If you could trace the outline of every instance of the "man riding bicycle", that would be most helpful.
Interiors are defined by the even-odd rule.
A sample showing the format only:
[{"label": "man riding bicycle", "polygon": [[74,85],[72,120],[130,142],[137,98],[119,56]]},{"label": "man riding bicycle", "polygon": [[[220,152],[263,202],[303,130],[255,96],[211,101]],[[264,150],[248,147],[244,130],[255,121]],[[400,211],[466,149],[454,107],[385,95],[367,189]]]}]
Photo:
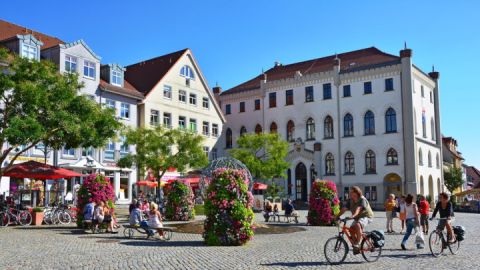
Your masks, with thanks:
[{"label": "man riding bicycle", "polygon": [[367,199],[363,195],[361,189],[357,186],[352,186],[349,192],[350,198],[347,202],[342,208],[340,212],[337,216],[337,218],[343,215],[346,211],[350,211],[353,215],[349,218],[354,220],[351,225],[349,229],[353,242],[353,250],[354,254],[359,254],[359,247],[363,232],[366,226],[371,223],[374,216],[373,212]]},{"label": "man riding bicycle", "polygon": [[448,242],[453,243],[455,242],[455,238],[452,227],[451,222],[454,217],[453,204],[449,201],[449,197],[447,193],[443,192],[439,195],[440,201],[436,205],[435,209],[430,220],[434,219],[438,211],[440,214],[440,219],[437,226],[437,230],[443,231],[445,227],[447,228]]}]

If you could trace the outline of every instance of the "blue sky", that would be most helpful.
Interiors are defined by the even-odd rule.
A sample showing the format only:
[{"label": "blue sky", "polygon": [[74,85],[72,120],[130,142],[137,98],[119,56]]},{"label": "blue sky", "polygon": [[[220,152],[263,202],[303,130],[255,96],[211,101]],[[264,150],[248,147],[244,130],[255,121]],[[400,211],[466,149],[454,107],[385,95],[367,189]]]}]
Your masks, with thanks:
[{"label": "blue sky", "polygon": [[433,63],[440,73],[442,132],[447,136],[454,136],[458,141],[460,150],[466,159],[466,163],[480,167],[479,143],[477,139],[480,134],[480,107],[480,90],[475,79],[479,77],[480,55],[480,1],[284,1],[280,0],[270,1],[188,1],[101,1],[83,0],[81,5],[72,1],[28,1],[19,6],[15,1],[3,1],[0,11],[0,18],[58,37],[66,41],[73,41],[83,38],[105,63],[115,62],[126,65],[184,48],[191,48],[210,85],[218,84],[227,89],[255,76],[263,69],[271,68],[275,60],[285,64],[367,47],[374,46],[388,53],[398,54],[405,40],[414,53],[413,62],[425,71],[430,71]]}]

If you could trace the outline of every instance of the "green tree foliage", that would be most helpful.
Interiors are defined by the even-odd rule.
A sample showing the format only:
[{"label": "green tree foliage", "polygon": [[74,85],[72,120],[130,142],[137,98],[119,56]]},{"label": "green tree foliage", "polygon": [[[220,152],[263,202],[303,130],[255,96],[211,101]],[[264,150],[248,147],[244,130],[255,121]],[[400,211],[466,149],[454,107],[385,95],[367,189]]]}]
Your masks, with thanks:
[{"label": "green tree foliage", "polygon": [[459,168],[451,168],[449,169],[444,171],[444,184],[451,194],[453,195],[453,192],[458,188],[462,186],[464,182],[462,178],[462,170]]},{"label": "green tree foliage", "polygon": [[245,164],[255,178],[256,179],[271,179],[274,177],[278,177],[283,176],[289,165],[289,163],[285,161],[288,149],[288,143],[282,140],[277,133],[265,134],[243,134],[237,141],[238,148],[230,150],[229,152],[231,156],[239,160]]},{"label": "green tree foliage", "polygon": [[203,136],[199,135],[186,130],[178,129],[169,129],[162,126],[158,126],[154,128],[145,128],[131,129],[126,132],[126,143],[136,145],[136,154],[129,154],[119,160],[117,164],[121,167],[131,167],[134,165],[138,166],[141,174],[144,175],[147,169],[151,169],[160,187],[160,180],[169,168],[175,168],[179,171],[183,171],[188,168],[200,168],[208,165],[208,159],[202,149]]},{"label": "green tree foliage", "polygon": [[79,94],[79,90],[84,86],[78,82],[77,73],[60,73],[56,65],[48,61],[34,61],[10,54],[0,48],[0,99],[1,104],[0,115],[0,144],[1,150],[0,165],[12,154],[9,165],[2,170],[8,169],[16,158],[41,142],[55,149],[59,149],[64,146],[74,148],[79,146],[90,147],[97,147],[104,146],[110,138],[114,137],[116,133],[122,126],[115,117],[113,110],[103,108],[98,104],[87,97]]}]

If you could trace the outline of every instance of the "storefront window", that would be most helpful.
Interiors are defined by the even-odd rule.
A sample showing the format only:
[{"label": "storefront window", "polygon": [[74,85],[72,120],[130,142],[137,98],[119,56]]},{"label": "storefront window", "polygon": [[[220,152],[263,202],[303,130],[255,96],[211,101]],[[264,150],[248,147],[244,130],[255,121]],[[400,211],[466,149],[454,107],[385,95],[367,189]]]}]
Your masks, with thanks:
[{"label": "storefront window", "polygon": [[125,172],[121,172],[120,175],[120,190],[118,191],[119,199],[122,200],[129,200],[129,187],[130,189],[129,180],[129,173]]}]

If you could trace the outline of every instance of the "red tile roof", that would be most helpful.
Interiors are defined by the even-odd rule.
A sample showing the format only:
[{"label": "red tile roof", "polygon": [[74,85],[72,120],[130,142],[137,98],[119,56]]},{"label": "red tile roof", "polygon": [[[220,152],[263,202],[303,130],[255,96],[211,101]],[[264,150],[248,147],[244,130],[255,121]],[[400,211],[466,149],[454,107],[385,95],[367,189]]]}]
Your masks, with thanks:
[{"label": "red tile roof", "polygon": [[40,33],[28,28],[11,23],[0,19],[0,40],[5,40],[13,37],[17,35],[22,35],[31,34],[37,39],[44,43],[41,49],[44,49],[65,43],[61,40],[55,37]]},{"label": "red tile roof", "polygon": [[[347,72],[353,70],[359,69],[395,61],[399,61],[400,57],[385,53],[374,47],[367,48],[336,55],[341,61],[341,72]],[[267,81],[277,80],[294,77],[296,72],[300,71],[302,75],[328,71],[333,69],[333,66],[335,55],[331,55],[329,56],[315,59],[286,65],[282,65],[276,66],[266,71]],[[260,86],[260,82],[264,77],[262,73],[256,77],[230,89],[223,92],[221,95],[226,95],[259,88]]]},{"label": "red tile roof", "polygon": [[171,53],[148,60],[143,61],[132,65],[126,66],[125,79],[135,87],[139,91],[147,95],[154,87],[166,74],[171,68],[180,58],[188,49],[184,49],[179,51]]},{"label": "red tile roof", "polygon": [[124,87],[121,87],[110,84],[104,80],[100,80],[100,87],[105,90],[111,92],[140,99],[144,99],[144,95],[135,89],[131,84],[126,81],[124,81]]}]

